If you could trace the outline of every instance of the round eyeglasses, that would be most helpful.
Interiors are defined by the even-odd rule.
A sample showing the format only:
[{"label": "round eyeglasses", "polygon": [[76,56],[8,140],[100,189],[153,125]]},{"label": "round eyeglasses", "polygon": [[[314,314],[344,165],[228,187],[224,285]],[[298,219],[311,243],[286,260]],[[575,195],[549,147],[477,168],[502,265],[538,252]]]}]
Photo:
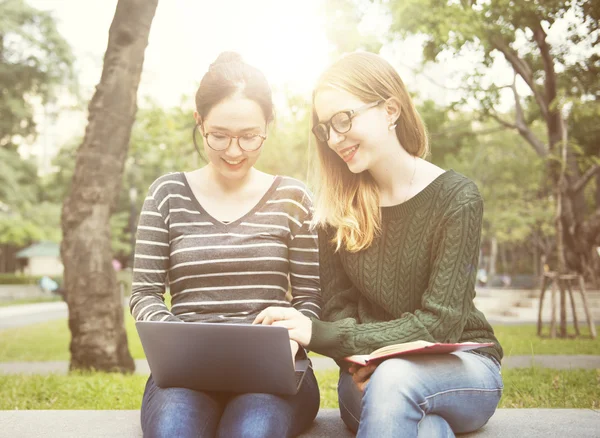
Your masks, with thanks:
[{"label": "round eyeglasses", "polygon": [[382,99],[375,102],[370,103],[353,110],[341,111],[334,114],[328,121],[317,124],[312,128],[312,132],[319,141],[324,142],[329,141],[330,135],[330,129],[332,128],[339,134],[344,134],[350,131],[352,127],[352,119],[359,114],[371,108],[375,107],[385,101]]},{"label": "round eyeglasses", "polygon": [[249,133],[238,136],[234,136],[219,132],[210,132],[206,133],[202,132],[202,135],[210,148],[216,151],[221,151],[226,150],[230,146],[233,139],[236,139],[240,148],[247,152],[252,152],[258,150],[263,144],[267,137],[263,135]]}]

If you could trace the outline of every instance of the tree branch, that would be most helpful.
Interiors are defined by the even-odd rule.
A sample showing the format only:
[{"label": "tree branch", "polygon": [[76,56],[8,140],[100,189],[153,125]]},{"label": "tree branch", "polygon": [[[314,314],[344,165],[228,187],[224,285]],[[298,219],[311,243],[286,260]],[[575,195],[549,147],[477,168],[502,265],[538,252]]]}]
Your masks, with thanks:
[{"label": "tree branch", "polygon": [[502,125],[506,127],[511,129],[518,130],[518,129],[517,125],[514,124],[506,121],[506,120],[503,119],[495,113],[493,112],[491,112],[488,114]]},{"label": "tree branch", "polygon": [[539,48],[543,62],[545,74],[545,79],[544,83],[545,87],[545,93],[547,102],[550,103],[556,98],[557,92],[556,75],[554,68],[552,56],[550,53],[550,47],[546,41],[546,36],[547,36],[540,23],[538,22],[533,30],[534,39]]},{"label": "tree branch", "polygon": [[469,130],[449,129],[437,132],[430,133],[430,137],[439,137],[443,136],[449,138],[463,135],[468,136],[476,136],[489,134],[504,131],[504,128],[500,128],[496,127],[497,128],[493,128],[483,129],[479,131]]},{"label": "tree branch", "polygon": [[529,65],[519,57],[518,53],[507,44],[501,36],[497,35],[490,36],[490,41],[495,48],[501,52],[502,52],[506,60],[510,63],[514,70],[516,72],[521,76],[531,90],[540,108],[541,113],[545,120],[548,120],[549,113],[548,100],[541,90],[539,90],[534,81],[533,73]]},{"label": "tree branch", "polygon": [[516,71],[515,73],[515,77],[512,85],[511,86],[515,100],[515,111],[516,119],[514,124],[507,122],[499,117],[497,114],[491,113],[491,116],[506,127],[517,130],[522,137],[533,147],[539,156],[545,158],[548,154],[548,149],[545,144],[541,141],[539,139],[527,125],[522,107],[520,103],[520,97],[516,88]]},{"label": "tree branch", "polygon": [[589,182],[597,173],[600,174],[600,165],[596,164],[591,167],[574,183],[572,185],[569,190],[572,194],[576,194],[580,192]]}]

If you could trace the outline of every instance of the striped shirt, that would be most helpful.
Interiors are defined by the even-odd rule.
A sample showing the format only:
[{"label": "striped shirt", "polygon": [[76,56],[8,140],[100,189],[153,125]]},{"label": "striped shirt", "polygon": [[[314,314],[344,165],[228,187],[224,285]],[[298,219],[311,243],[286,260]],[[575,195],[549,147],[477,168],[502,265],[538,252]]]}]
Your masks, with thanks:
[{"label": "striped shirt", "polygon": [[[229,223],[218,221],[204,210],[193,193],[183,173],[171,173],[158,178],[151,186],[144,202],[137,229],[130,310],[136,320],[173,321],[231,322],[250,323],[260,311],[270,306],[292,306],[307,316],[319,318],[321,305],[317,232],[309,228],[312,215],[312,200],[304,184],[293,178],[277,176],[269,189],[253,209],[240,218]],[[163,301],[167,285],[171,294],[172,306],[170,311]],[[285,297],[291,286],[291,302]]]}]

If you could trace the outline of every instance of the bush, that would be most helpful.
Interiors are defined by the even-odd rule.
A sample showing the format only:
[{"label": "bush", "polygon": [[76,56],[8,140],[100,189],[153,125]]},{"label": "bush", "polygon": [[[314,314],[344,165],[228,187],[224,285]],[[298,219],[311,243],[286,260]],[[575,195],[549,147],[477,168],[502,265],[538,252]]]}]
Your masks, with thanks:
[{"label": "bush", "polygon": [[[32,285],[38,284],[42,277],[43,276],[32,276],[20,274],[6,273],[0,273],[0,284],[9,285],[17,285],[21,284]],[[62,276],[58,277],[52,277],[59,285],[62,284]]]}]

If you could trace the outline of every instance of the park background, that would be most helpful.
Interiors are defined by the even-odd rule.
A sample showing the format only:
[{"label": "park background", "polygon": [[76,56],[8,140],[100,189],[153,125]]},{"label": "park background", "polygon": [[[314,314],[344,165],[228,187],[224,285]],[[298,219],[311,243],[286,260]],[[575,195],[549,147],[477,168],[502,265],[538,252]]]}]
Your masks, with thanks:
[{"label": "park background", "polygon": [[[309,139],[310,91],[320,72],[341,54],[359,49],[380,53],[399,70],[429,130],[432,163],[470,176],[478,185],[485,200],[484,225],[478,277],[477,306],[489,317],[506,352],[502,406],[600,408],[600,342],[591,338],[578,285],[573,293],[582,335],[577,337],[571,323],[555,339],[535,333],[541,283],[544,273],[572,274],[584,279],[591,318],[600,318],[600,162],[599,127],[600,13],[596,2],[564,1],[311,0],[305,1],[150,1],[0,0],[0,307],[0,409],[138,409],[147,373],[133,321],[124,307],[129,293],[133,238],[140,208],[151,181],[166,172],[191,170],[204,164],[191,144],[193,98],[200,79],[220,52],[232,49],[263,71],[273,86],[277,113],[258,165],[261,170],[314,182],[314,146]],[[125,84],[107,105],[121,103],[104,132],[87,125],[89,116],[102,121],[107,112],[90,102],[96,89],[115,91],[110,82],[101,83],[103,67],[108,79]],[[324,407],[336,407],[336,370],[324,362],[319,374]],[[61,295],[40,291],[41,276],[55,278]],[[111,23],[115,34],[124,29],[132,42],[124,50],[118,37],[109,42]],[[550,301],[547,293],[543,314],[545,335],[549,335]],[[87,223],[97,225],[97,232],[83,237],[74,231]],[[104,206],[111,216],[97,217],[90,205]],[[565,320],[572,322],[569,304]],[[112,308],[109,316],[97,309]]]}]

